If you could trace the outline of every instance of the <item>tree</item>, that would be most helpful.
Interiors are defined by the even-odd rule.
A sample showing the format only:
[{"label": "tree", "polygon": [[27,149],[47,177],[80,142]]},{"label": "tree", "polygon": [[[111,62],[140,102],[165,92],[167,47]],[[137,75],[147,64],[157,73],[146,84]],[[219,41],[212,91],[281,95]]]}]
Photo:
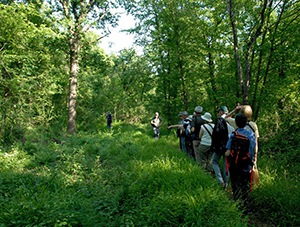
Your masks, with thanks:
[{"label": "tree", "polygon": [[[251,67],[250,62],[250,58],[257,40],[262,33],[262,29],[266,22],[265,18],[267,13],[271,13],[266,9],[270,9],[273,1],[269,1],[267,0],[261,1],[261,5],[253,5],[257,3],[250,2],[242,7],[241,6],[242,3],[240,1],[236,6],[234,0],[228,0],[228,7],[230,22],[232,29],[233,42],[235,59],[236,63],[237,73],[239,79],[240,87],[242,95],[243,103],[248,104],[249,95],[250,79],[250,71]],[[246,11],[248,10],[247,5],[249,9],[256,8],[257,14],[247,14],[244,19],[244,25],[241,25],[241,29],[246,30],[248,34],[241,39],[238,38],[238,34],[240,33],[240,29],[238,32],[237,21],[240,21],[238,17],[239,14],[238,9]],[[244,65],[242,62],[242,55],[243,55]],[[238,40],[243,40],[242,44]],[[243,50],[241,50],[241,45],[243,45]],[[254,16],[258,14],[258,18]],[[246,17],[249,15],[250,19]]]},{"label": "tree", "polygon": [[115,5],[112,1],[98,0],[90,0],[86,1],[82,0],[56,0],[55,11],[60,12],[63,19],[64,24],[63,25],[66,30],[69,44],[69,55],[70,63],[69,70],[69,88],[68,111],[68,124],[67,131],[72,134],[76,132],[76,116],[77,84],[80,61],[80,50],[82,46],[82,38],[89,29],[93,28],[102,29],[102,34],[106,35],[110,32],[105,29],[108,23],[115,25],[117,17],[110,12],[111,9],[115,7]]},{"label": "tree", "polygon": [[60,63],[65,61],[62,42],[62,37],[55,26],[54,21],[47,17],[45,13],[38,10],[31,5],[16,4],[10,5],[0,5],[0,19],[2,23],[0,30],[0,98],[1,108],[0,112],[1,126],[0,136],[2,137],[5,144],[12,142],[16,139],[22,139],[26,129],[37,125],[48,126],[56,119],[56,113],[55,109],[62,109],[61,101],[56,102],[55,97],[64,95],[63,84],[64,65]]}]

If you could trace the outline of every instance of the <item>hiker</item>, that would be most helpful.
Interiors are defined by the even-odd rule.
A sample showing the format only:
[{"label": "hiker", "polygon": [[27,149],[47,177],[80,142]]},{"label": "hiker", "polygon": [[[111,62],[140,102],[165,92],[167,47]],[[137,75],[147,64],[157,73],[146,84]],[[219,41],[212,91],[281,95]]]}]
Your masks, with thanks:
[{"label": "hiker", "polygon": [[112,117],[111,112],[108,112],[106,115],[106,120],[107,126],[108,128],[112,128]]},{"label": "hiker", "polygon": [[154,137],[156,140],[159,139],[160,131],[160,126],[162,125],[162,121],[160,117],[159,118],[159,114],[160,113],[156,112],[154,117],[150,120],[152,121],[150,122],[153,129],[154,135]]},{"label": "hiker", "polygon": [[234,200],[241,199],[242,205],[246,208],[249,197],[250,189],[250,173],[253,165],[255,142],[255,136],[253,132],[245,128],[247,121],[248,121],[246,115],[242,113],[238,113],[235,118],[235,122],[238,128],[231,134],[226,146],[227,150],[225,154],[227,156],[229,164],[229,169],[231,184]]},{"label": "hiker", "polygon": [[212,166],[211,162],[212,154],[210,147],[211,149],[212,138],[212,134],[214,126],[212,118],[211,114],[208,112],[201,116],[204,122],[200,129],[199,136],[200,142],[199,149],[195,151],[196,162],[204,168],[207,172],[212,173]]},{"label": "hiker", "polygon": [[194,110],[194,115],[192,119],[191,126],[192,138],[193,150],[191,155],[190,153],[191,158],[195,159],[195,153],[198,152],[199,154],[199,145],[200,143],[199,134],[201,126],[204,122],[202,118],[201,117],[203,110],[204,109],[200,106],[196,106]]},{"label": "hiker", "polygon": [[246,128],[247,129],[255,133],[256,143],[254,154],[254,165],[256,169],[257,167],[257,163],[258,149],[258,145],[259,131],[256,123],[252,121],[252,117],[253,113],[252,109],[250,105],[237,105],[234,110],[229,113],[226,117],[226,121],[236,129],[237,129],[237,124],[236,126],[235,119],[231,117],[236,113],[243,113],[247,117],[247,121]]},{"label": "hiker", "polygon": [[178,116],[180,117],[180,119],[177,125],[172,125],[168,126],[168,128],[169,130],[173,128],[177,128],[177,136],[179,139],[180,150],[186,153],[185,136],[185,130],[183,126],[184,124],[185,119],[188,117],[188,112],[186,111],[182,111],[184,112],[180,112]]},{"label": "hiker", "polygon": [[191,124],[193,116],[194,115],[190,115],[185,119],[184,124],[183,126],[185,130],[185,144],[187,155],[190,157],[193,153],[193,146],[192,139]]},{"label": "hiker", "polygon": [[[228,108],[225,106],[221,106],[218,111],[217,117],[218,115],[218,117],[215,124],[212,135],[212,143],[211,148],[213,153],[212,156],[212,167],[214,171],[215,175],[215,176],[220,184],[224,189],[227,187],[228,183],[228,178],[226,170],[226,160],[225,156],[226,146],[228,139],[234,128],[227,123],[224,118],[228,112]],[[220,166],[220,159],[223,158],[222,172],[221,173]]]}]

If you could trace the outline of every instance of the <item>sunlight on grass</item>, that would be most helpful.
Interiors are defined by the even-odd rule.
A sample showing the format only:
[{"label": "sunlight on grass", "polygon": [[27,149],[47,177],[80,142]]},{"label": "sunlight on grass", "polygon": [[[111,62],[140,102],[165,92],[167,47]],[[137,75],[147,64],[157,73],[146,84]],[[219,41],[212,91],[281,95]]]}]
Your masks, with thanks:
[{"label": "sunlight on grass", "polygon": [[[216,180],[208,174],[192,160],[179,150],[178,139],[175,135],[164,135],[158,140],[154,140],[148,125],[126,125],[118,124],[110,132],[104,128],[92,134],[82,132],[75,135],[61,138],[64,143],[58,144],[45,136],[41,139],[36,139],[32,135],[31,140],[22,145],[13,147],[9,152],[0,154],[0,189],[2,193],[0,216],[0,222],[12,227],[15,222],[20,226],[53,226],[63,223],[67,226],[210,226],[247,226],[246,219],[241,216],[241,212],[234,203],[219,186]],[[265,216],[269,215],[271,221],[280,218],[281,223],[297,223],[297,215],[295,203],[299,203],[299,197],[295,193],[300,188],[285,175],[280,175],[280,171],[289,172],[283,168],[274,168],[269,163],[269,159],[261,158],[260,171],[261,184],[253,191],[255,207],[259,207],[260,212]],[[288,218],[292,218],[294,222],[289,222]],[[288,201],[287,196],[293,200]]]},{"label": "sunlight on grass", "polygon": [[10,171],[19,172],[19,173],[23,172],[24,168],[32,162],[31,157],[27,155],[24,151],[18,149],[18,147],[13,147],[11,151],[11,152],[8,153],[6,152],[2,154],[0,154],[0,170],[5,171]]}]

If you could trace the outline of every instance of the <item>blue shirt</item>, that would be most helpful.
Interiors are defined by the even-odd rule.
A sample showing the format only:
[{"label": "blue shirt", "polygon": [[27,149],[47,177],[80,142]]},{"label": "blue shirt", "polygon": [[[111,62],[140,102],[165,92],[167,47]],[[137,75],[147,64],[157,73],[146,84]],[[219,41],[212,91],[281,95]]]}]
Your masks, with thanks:
[{"label": "blue shirt", "polygon": [[[256,144],[255,134],[251,131],[246,129],[247,128],[239,128],[235,131],[239,134],[243,135],[248,138],[250,142],[249,149],[250,157],[252,161],[254,157],[254,151]],[[229,151],[231,148],[231,144],[232,138],[234,135],[234,133],[233,132],[230,136],[226,146],[226,147]]]}]

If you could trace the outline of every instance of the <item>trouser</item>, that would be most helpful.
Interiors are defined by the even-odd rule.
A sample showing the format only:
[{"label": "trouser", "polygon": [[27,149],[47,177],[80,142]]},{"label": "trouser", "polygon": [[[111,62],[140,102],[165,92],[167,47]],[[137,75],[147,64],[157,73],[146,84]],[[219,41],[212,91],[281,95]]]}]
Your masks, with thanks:
[{"label": "trouser", "polygon": [[196,160],[196,153],[200,151],[197,150],[199,149],[200,141],[201,140],[193,140],[192,143],[193,147],[193,151],[191,156]]},{"label": "trouser", "polygon": [[160,134],[160,128],[158,127],[153,127],[154,137],[156,139],[158,139]]},{"label": "trouser", "polygon": [[194,152],[193,151],[193,145],[192,140],[188,139],[185,139],[186,154],[190,157],[192,157]]},{"label": "trouser", "polygon": [[200,143],[199,148],[195,153],[196,162],[201,166],[207,171],[210,173],[212,173],[212,154],[210,150],[210,146],[201,144]]},{"label": "trouser", "polygon": [[180,137],[180,143],[181,149],[185,154],[187,152],[186,148],[185,137],[181,136]]},{"label": "trouser", "polygon": [[[228,182],[228,178],[226,172],[226,160],[225,155],[220,153],[214,152],[213,151],[212,158],[212,167],[215,173],[215,175],[219,183],[225,186]],[[223,162],[222,171],[221,173],[220,166],[220,159],[223,158]]]},{"label": "trouser", "polygon": [[233,195],[234,200],[238,200],[239,199],[244,207],[246,207],[249,200],[250,190],[250,172],[248,171],[244,171],[230,166],[229,168],[230,178]]}]

